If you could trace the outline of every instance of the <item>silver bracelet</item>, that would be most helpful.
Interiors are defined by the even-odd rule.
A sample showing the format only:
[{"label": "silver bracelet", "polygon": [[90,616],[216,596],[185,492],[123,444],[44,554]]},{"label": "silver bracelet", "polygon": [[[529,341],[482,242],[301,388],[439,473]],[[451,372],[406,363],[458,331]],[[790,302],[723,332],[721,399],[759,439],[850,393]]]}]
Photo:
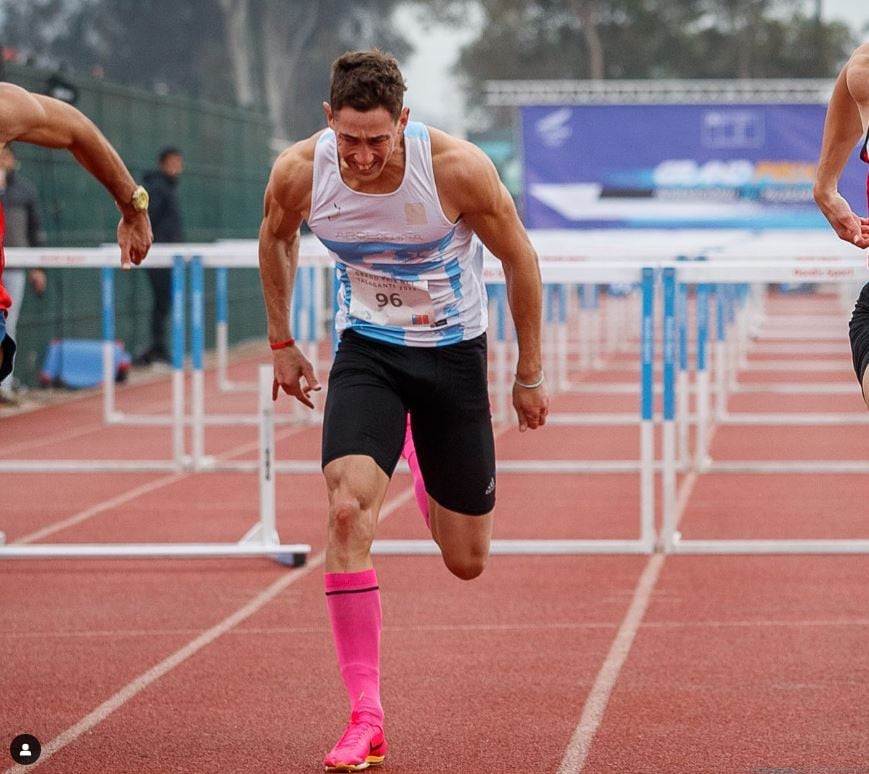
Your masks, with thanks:
[{"label": "silver bracelet", "polygon": [[538,380],[532,383],[525,383],[521,382],[518,378],[514,378],[514,384],[522,388],[529,389],[535,389],[539,387],[543,384],[545,379],[545,375],[543,371],[541,371],[541,374]]}]

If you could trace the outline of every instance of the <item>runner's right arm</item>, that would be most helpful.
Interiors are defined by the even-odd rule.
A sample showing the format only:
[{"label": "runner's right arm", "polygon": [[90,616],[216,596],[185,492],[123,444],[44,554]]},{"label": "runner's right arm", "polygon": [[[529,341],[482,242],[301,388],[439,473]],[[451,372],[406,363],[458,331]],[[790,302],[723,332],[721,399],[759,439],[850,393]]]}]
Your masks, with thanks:
[{"label": "runner's right arm", "polygon": [[[307,141],[293,146],[282,154],[274,164],[264,197],[264,214],[259,233],[259,261],[261,280],[268,321],[268,337],[271,344],[280,344],[291,340],[290,311],[299,256],[300,228],[310,199],[312,172],[312,161],[308,159]],[[314,408],[309,396],[311,391],[320,389],[313,367],[298,347],[294,344],[273,350],[275,372],[272,397],[275,401],[280,389],[309,407]]]}]

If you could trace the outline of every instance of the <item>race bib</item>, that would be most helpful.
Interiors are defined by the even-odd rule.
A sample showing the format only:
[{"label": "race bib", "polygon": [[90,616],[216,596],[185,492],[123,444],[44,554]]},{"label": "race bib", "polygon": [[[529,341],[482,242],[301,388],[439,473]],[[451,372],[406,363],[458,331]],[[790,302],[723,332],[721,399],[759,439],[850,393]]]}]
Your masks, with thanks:
[{"label": "race bib", "polygon": [[348,267],[347,272],[351,287],[351,301],[349,310],[350,316],[378,325],[402,327],[421,325],[432,325],[434,321],[434,310],[427,280],[407,281],[365,273]]}]

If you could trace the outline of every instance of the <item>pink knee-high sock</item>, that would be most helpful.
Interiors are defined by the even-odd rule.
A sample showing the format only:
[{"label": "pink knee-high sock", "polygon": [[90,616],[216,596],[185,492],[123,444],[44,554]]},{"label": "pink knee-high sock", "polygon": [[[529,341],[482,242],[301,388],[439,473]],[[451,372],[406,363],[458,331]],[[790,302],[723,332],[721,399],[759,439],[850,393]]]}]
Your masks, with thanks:
[{"label": "pink knee-high sock", "polygon": [[328,610],[334,638],[339,667],[351,703],[351,711],[379,724],[383,723],[383,712],[380,696],[380,637],[382,625],[381,599],[375,569],[360,572],[338,573],[326,573],[324,577]]},{"label": "pink knee-high sock", "polygon": [[414,486],[414,491],[418,507],[425,521],[426,526],[430,528],[430,521],[428,503],[428,498],[424,482],[417,458],[411,430],[410,417],[408,417],[405,440],[401,455],[407,462],[412,475]]}]

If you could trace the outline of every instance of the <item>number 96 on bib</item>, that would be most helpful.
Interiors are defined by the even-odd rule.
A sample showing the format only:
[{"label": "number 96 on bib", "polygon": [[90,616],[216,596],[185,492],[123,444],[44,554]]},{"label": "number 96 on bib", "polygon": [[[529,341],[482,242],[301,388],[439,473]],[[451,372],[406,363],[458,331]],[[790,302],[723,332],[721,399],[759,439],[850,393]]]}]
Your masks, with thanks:
[{"label": "number 96 on bib", "polygon": [[426,280],[408,281],[374,275],[348,268],[347,272],[351,286],[351,301],[349,311],[351,316],[378,325],[402,327],[421,325],[430,325],[434,319],[433,303]]}]

